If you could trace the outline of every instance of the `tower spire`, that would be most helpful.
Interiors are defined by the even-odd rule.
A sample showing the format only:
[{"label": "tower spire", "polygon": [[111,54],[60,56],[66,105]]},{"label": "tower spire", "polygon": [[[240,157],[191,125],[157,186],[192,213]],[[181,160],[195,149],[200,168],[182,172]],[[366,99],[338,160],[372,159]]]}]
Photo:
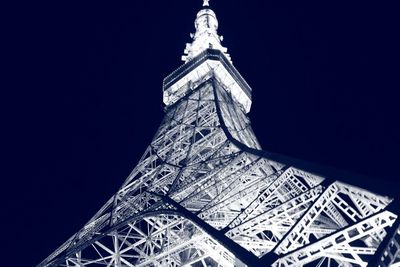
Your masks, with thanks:
[{"label": "tower spire", "polygon": [[221,42],[224,38],[217,33],[218,27],[218,21],[215,12],[209,8],[209,0],[203,0],[203,8],[198,12],[194,23],[196,31],[194,34],[192,32],[190,35],[193,40],[191,43],[187,43],[182,58],[183,61],[187,62],[189,61],[205,50],[209,48],[219,50],[224,53],[228,60],[231,61],[229,54],[227,52],[227,48],[222,46]]}]

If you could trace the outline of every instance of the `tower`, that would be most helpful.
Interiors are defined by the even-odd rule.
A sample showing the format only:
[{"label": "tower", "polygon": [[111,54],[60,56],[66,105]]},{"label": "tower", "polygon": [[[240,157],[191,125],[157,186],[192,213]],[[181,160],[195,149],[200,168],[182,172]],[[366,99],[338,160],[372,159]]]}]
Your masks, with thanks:
[{"label": "tower", "polygon": [[208,266],[237,266],[336,265],[347,266],[382,260],[387,264],[395,261],[398,245],[398,220],[390,205],[390,199],[335,180],[346,178],[327,176],[299,162],[262,151],[251,129],[247,114],[251,106],[251,89],[233,66],[217,32],[218,24],[215,13],[206,7],[197,14],[195,22],[196,32],[193,36],[193,42],[187,45],[183,59],[185,63],[165,79],[163,86],[166,109],[165,118],[142,158],[119,190],[84,227],[44,261],[40,266],[154,266]]}]

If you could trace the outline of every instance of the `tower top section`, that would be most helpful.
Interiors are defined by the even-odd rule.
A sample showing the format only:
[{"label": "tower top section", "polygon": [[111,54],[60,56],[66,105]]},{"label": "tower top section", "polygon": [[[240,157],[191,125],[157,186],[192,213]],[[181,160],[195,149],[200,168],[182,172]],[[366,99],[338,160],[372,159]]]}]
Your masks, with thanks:
[{"label": "tower top section", "polygon": [[233,65],[226,48],[221,45],[222,37],[218,35],[217,31],[218,27],[218,21],[214,12],[209,8],[209,0],[203,0],[203,8],[198,12],[194,23],[196,31],[195,34],[191,34],[193,41],[187,44],[182,59],[185,63],[165,78],[163,82],[163,101],[166,106],[170,106],[189,94],[199,86],[210,79],[217,82],[227,91],[242,110],[248,113],[251,107],[251,89],[250,87]]},{"label": "tower top section", "polygon": [[221,41],[223,40],[223,36],[219,36],[217,32],[218,28],[218,21],[215,12],[209,8],[209,0],[203,0],[203,7],[197,14],[194,24],[196,32],[189,34],[193,41],[191,43],[187,43],[182,58],[183,61],[187,62],[194,58],[202,52],[209,48],[219,50],[224,53],[228,60],[231,61],[229,54],[227,54],[227,48],[222,46]]}]

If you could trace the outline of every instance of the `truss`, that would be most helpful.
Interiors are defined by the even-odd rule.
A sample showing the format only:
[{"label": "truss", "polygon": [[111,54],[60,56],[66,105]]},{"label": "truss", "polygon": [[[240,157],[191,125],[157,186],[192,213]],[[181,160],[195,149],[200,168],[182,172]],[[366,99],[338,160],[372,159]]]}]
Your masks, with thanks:
[{"label": "truss", "polygon": [[[366,266],[379,249],[382,253],[387,266],[399,262],[399,230],[393,231],[391,227],[398,217],[388,209],[390,199],[341,182],[331,180],[269,158],[262,151],[250,127],[250,122],[240,105],[233,100],[224,84],[212,74],[181,100],[167,109],[165,117],[153,140],[137,165],[118,191],[83,228],[38,266],[272,266]],[[384,248],[380,248],[384,242],[388,245]],[[389,238],[388,230],[393,232]]]},{"label": "truss", "polygon": [[[287,160],[262,150],[252,130],[247,114],[251,105],[251,89],[231,63],[217,33],[218,22],[214,12],[209,9],[202,9],[196,19],[196,32],[193,43],[186,46],[186,63],[164,79],[164,102],[167,106],[165,117],[151,143],[132,172],[119,189],[84,227],[37,266],[43,267],[48,266],[196,266],[360,266],[400,266],[400,235],[399,220],[392,208],[391,199],[336,180],[347,177],[329,177],[303,168],[294,161]],[[218,49],[205,49],[211,46]]]}]

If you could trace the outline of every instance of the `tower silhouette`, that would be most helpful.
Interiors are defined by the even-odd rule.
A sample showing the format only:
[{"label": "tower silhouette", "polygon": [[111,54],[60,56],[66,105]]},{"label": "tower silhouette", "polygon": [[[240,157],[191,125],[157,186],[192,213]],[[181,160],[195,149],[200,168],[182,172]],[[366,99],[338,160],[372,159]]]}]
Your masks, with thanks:
[{"label": "tower silhouette", "polygon": [[317,166],[262,150],[253,132],[247,115],[251,107],[251,89],[233,65],[226,48],[221,45],[222,37],[217,34],[218,22],[215,14],[208,6],[208,1],[204,1],[204,8],[197,13],[192,43],[186,45],[182,59],[185,63],[165,78],[163,84],[163,101],[165,105],[165,116],[156,134],[137,165],[116,193],[85,225],[38,266],[368,266],[400,266],[400,221],[396,213],[393,200],[338,180],[347,180],[341,175],[336,176]]}]

